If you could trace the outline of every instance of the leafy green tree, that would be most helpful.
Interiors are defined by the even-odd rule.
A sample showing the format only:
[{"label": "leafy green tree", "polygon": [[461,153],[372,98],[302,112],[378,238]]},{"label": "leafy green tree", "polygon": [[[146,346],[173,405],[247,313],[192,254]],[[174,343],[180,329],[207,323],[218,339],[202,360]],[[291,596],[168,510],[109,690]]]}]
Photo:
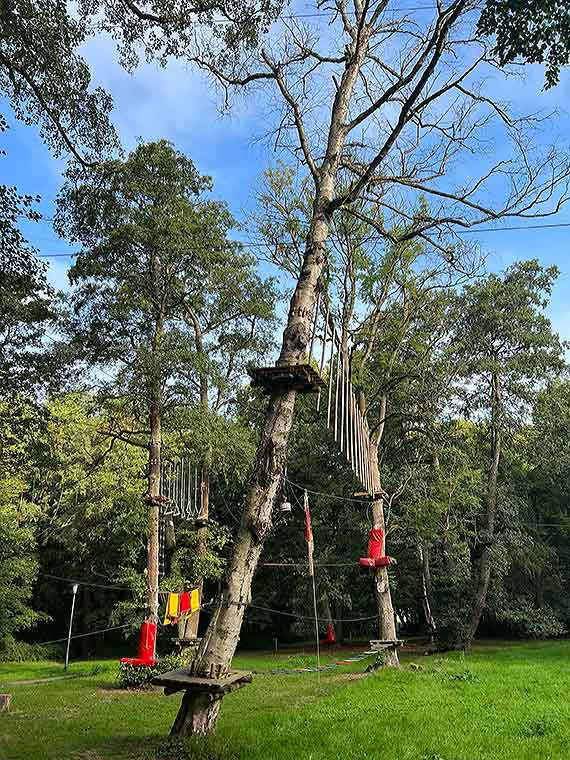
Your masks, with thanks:
[{"label": "leafy green tree", "polygon": [[[0,393],[4,398],[15,390],[19,393],[33,386],[40,379],[39,370],[46,355],[41,350],[41,340],[47,324],[55,316],[52,301],[52,294],[45,276],[45,268],[37,259],[33,250],[22,235],[19,225],[21,218],[36,220],[40,217],[33,204],[39,199],[27,195],[21,195],[14,186],[0,185]],[[0,133],[8,127],[5,121],[0,115]]]},{"label": "leafy green tree", "polygon": [[479,521],[478,546],[474,557],[473,578],[475,589],[470,616],[465,629],[465,640],[468,644],[473,640],[485,607],[492,570],[498,500],[499,473],[506,437],[526,422],[537,392],[549,376],[563,369],[562,345],[544,313],[557,273],[556,268],[543,269],[535,259],[515,264],[506,270],[503,276],[492,274],[482,281],[466,287],[462,296],[455,338],[458,353],[462,358],[464,383],[460,394],[469,413],[484,417],[488,433],[488,465],[482,515]]},{"label": "leafy green tree", "polygon": [[[190,159],[174,149],[166,140],[138,146],[124,162],[113,161],[79,185],[71,175],[60,196],[56,223],[59,232],[84,245],[69,273],[73,288],[66,327],[76,359],[86,362],[103,398],[116,399],[119,412],[107,433],[112,440],[123,440],[148,451],[147,501],[149,505],[147,601],[150,620],[158,619],[158,541],[162,432],[169,414],[185,406],[200,406],[203,415],[218,414],[226,409],[243,374],[245,363],[267,346],[267,327],[272,323],[273,287],[256,275],[253,258],[228,236],[235,224],[225,205],[208,197],[212,182],[198,173]],[[208,460],[202,478],[207,481]]]},{"label": "leafy green tree", "polygon": [[0,656],[9,654],[14,641],[14,635],[33,627],[46,617],[31,603],[39,566],[38,551],[35,528],[41,517],[41,512],[29,489],[33,459],[33,453],[44,426],[44,420],[38,410],[23,399],[12,398],[9,402],[0,400]]},{"label": "leafy green tree", "polygon": [[[144,566],[146,527],[146,512],[139,496],[143,488],[146,462],[145,452],[119,440],[111,440],[106,434],[108,419],[99,410],[95,399],[90,395],[70,393],[51,398],[46,404],[46,425],[41,448],[33,458],[33,470],[29,477],[28,489],[33,490],[34,500],[42,514],[36,524],[42,574],[35,596],[36,604],[49,613],[53,621],[48,630],[43,630],[43,638],[59,638],[64,630],[69,610],[65,591],[71,587],[65,578],[84,580],[80,585],[76,623],[78,632],[87,633],[108,626],[115,604],[131,595],[125,589],[132,585],[132,595],[139,606],[135,622],[140,623],[141,599],[144,595]],[[98,641],[87,637],[81,640],[84,656],[92,651]],[[98,584],[117,588],[99,588]],[[137,583],[127,584],[133,578]]]}]

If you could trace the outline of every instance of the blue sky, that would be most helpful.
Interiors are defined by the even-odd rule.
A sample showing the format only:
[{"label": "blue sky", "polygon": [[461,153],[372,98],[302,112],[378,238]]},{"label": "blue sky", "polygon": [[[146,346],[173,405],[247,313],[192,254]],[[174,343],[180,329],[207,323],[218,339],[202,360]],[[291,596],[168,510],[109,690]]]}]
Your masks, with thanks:
[{"label": "blue sky", "polygon": [[[216,195],[225,199],[238,219],[253,207],[256,185],[263,170],[276,158],[270,145],[263,141],[265,113],[254,99],[240,102],[230,115],[220,116],[217,105],[217,93],[200,73],[176,61],[165,69],[149,64],[141,65],[134,74],[128,74],[118,65],[112,44],[104,39],[89,42],[85,52],[92,69],[93,81],[110,91],[114,100],[113,120],[123,144],[129,150],[139,138],[146,140],[166,137],[191,157],[200,171],[213,177]],[[64,162],[55,160],[40,140],[35,129],[17,122],[4,107],[11,129],[2,137],[7,156],[2,159],[2,182],[17,185],[21,192],[37,192],[42,196],[41,208],[47,218],[38,224],[25,224],[25,231],[30,241],[45,255],[65,252],[71,249],[52,232],[50,220],[54,200],[60,186]],[[488,269],[501,269],[518,259],[536,257],[545,265],[556,264],[561,271],[549,312],[555,327],[565,339],[570,339],[570,228],[477,233],[475,237],[488,257]],[[570,92],[570,78],[568,72],[563,73],[560,85],[547,93],[542,90],[543,76],[540,67],[526,67],[526,82],[510,81],[507,93],[501,80],[490,82],[490,94],[503,98],[506,94],[520,111],[559,110],[558,120],[551,123],[551,134],[570,135],[570,113],[565,112]],[[58,257],[49,260],[51,281],[58,287],[64,287],[69,259]],[[570,206],[557,217],[545,220],[541,223],[570,222]],[[503,226],[526,223],[515,219],[504,222]]]}]

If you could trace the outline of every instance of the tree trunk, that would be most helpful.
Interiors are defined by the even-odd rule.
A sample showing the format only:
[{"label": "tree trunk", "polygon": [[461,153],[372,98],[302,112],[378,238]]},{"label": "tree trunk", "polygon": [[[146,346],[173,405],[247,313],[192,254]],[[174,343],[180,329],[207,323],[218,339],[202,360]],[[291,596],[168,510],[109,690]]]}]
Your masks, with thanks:
[{"label": "tree trunk", "polygon": [[147,498],[148,510],[147,557],[147,589],[146,596],[147,620],[158,624],[159,598],[158,594],[159,576],[159,547],[160,489],[161,437],[161,418],[160,401],[155,398],[151,401],[150,416],[150,432],[148,478],[148,494]]},{"label": "tree trunk", "polygon": [[[375,594],[378,618],[378,638],[382,640],[396,640],[397,636],[394,612],[392,602],[387,567],[380,567],[375,569]],[[373,527],[385,529],[383,505],[382,499],[375,499],[372,504]],[[399,667],[399,660],[396,648],[387,651],[386,665]]]},{"label": "tree trunk", "polygon": [[[211,450],[208,446],[201,465],[200,488],[200,506],[198,536],[196,551],[199,557],[207,551],[209,507]],[[194,332],[196,352],[201,361],[199,373],[199,387],[200,405],[207,416],[209,410],[209,377],[207,371],[202,368],[208,366],[208,358],[204,343],[204,337],[201,324],[197,314],[191,307],[187,306],[187,319],[191,322]],[[200,617],[200,612],[198,611],[185,618],[179,626],[179,639],[197,639]],[[196,584],[199,590],[201,600],[204,584],[204,578],[199,577]],[[181,633],[181,624],[184,629]]]},{"label": "tree trunk", "polygon": [[433,591],[432,586],[429,553],[429,548],[423,546],[421,540],[418,545],[418,555],[421,584],[421,594],[422,606],[426,623],[430,634],[430,641],[433,645],[437,634],[437,628],[433,612]]},{"label": "tree trunk", "polygon": [[[204,675],[227,673],[238,642],[245,606],[250,603],[251,584],[266,537],[270,529],[273,504],[280,488],[292,423],[296,391],[276,389],[270,394],[253,474],[241,522],[216,608],[193,665],[194,672]],[[304,361],[309,339],[317,289],[326,258],[326,241],[329,233],[338,168],[346,138],[345,125],[354,88],[368,47],[369,31],[365,27],[348,51],[346,67],[340,80],[332,109],[325,153],[320,168],[311,163],[310,167],[315,184],[315,196],[301,271],[292,297],[278,365],[286,366]],[[183,699],[172,732],[185,735],[210,733],[214,730],[220,706],[219,702],[205,702],[188,692]]]},{"label": "tree trunk", "polygon": [[497,503],[497,484],[502,442],[501,429],[502,406],[499,375],[495,372],[492,376],[491,387],[491,459],[488,477],[486,500],[486,509],[479,538],[482,545],[481,553],[476,566],[477,574],[477,589],[464,641],[465,646],[471,645],[477,631],[486,602],[492,567],[491,560],[491,552],[494,535],[495,520]]},{"label": "tree trunk", "polygon": [[[248,495],[229,565],[211,621],[193,665],[193,672],[207,676],[211,674],[222,675],[228,672],[238,642],[244,611],[250,600],[251,584],[267,534],[271,528],[273,503],[280,490],[281,478],[286,458],[286,448],[292,424],[296,392],[275,390],[270,395],[253,477],[248,490]],[[303,360],[309,337],[316,292],[325,259],[324,243],[328,232],[328,221],[322,200],[316,206],[303,266],[291,303],[278,365],[296,364]],[[214,729],[221,702],[206,701],[189,692],[183,698],[172,733],[183,735],[211,733]]]},{"label": "tree trunk", "polygon": [[186,692],[181,707],[170,732],[170,736],[183,736],[208,735],[214,732],[222,700],[221,695],[214,695],[197,692],[192,693]]},{"label": "tree trunk", "polygon": [[[390,591],[388,571],[386,567],[375,568],[375,595],[378,619],[378,638],[382,640],[396,640],[397,636],[395,617]],[[372,483],[373,497],[382,492],[378,458],[378,447],[383,435],[387,408],[387,399],[385,395],[380,399],[379,423],[370,440],[370,460],[369,464]],[[372,507],[372,528],[381,528],[386,536],[386,530],[382,498],[373,498]],[[392,666],[399,667],[399,661],[397,649],[388,650],[386,664]],[[365,413],[365,401],[364,394],[360,391],[358,400],[362,413]]]}]

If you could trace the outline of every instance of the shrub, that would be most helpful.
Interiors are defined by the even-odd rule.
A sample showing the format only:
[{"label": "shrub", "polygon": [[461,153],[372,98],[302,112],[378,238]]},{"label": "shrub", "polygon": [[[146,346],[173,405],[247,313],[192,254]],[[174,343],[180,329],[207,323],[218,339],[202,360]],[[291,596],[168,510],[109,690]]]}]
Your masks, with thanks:
[{"label": "shrub", "polygon": [[11,637],[7,637],[2,640],[0,647],[0,662],[31,662],[62,659],[63,651],[59,645],[50,645],[32,644],[16,640]]},{"label": "shrub", "polygon": [[502,622],[506,623],[515,635],[525,638],[543,639],[560,637],[566,633],[565,627],[551,607],[547,605],[538,606],[527,600],[522,600],[517,606],[503,611]]},{"label": "shrub", "polygon": [[180,655],[170,654],[160,658],[157,664],[153,666],[134,666],[127,663],[120,663],[117,678],[117,682],[121,688],[131,689],[144,688],[149,686],[152,678],[163,673],[183,667],[187,664],[187,658]]}]

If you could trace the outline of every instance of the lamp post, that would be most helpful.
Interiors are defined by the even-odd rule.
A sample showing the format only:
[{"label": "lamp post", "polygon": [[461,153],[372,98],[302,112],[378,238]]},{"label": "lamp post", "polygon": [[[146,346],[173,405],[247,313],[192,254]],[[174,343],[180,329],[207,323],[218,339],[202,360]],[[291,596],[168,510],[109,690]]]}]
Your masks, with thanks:
[{"label": "lamp post", "polygon": [[79,584],[75,583],[72,588],[73,592],[71,611],[69,624],[67,644],[66,654],[65,661],[65,671],[68,670],[70,646],[73,622],[75,604],[76,596]]}]

